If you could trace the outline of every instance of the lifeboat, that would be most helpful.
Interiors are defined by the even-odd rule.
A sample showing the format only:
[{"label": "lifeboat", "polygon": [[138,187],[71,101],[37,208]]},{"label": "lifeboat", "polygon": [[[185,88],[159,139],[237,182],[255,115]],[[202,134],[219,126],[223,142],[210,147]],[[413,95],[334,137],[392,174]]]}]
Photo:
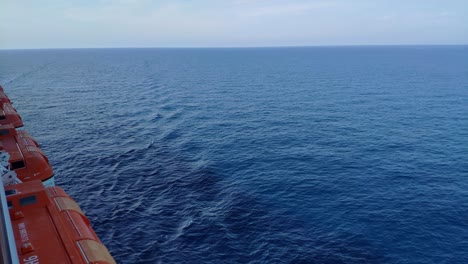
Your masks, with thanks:
[{"label": "lifeboat", "polygon": [[0,90],[0,102],[3,103],[10,103],[11,105],[11,102],[7,95],[6,95],[3,90],[4,89]]},{"label": "lifeboat", "polygon": [[[38,142],[36,141],[35,140],[27,131],[23,130],[16,130],[16,132],[19,136],[20,137],[24,140],[27,145],[30,145],[38,147],[40,146]],[[0,127],[1,129],[1,125]]]},{"label": "lifeboat", "polygon": [[40,181],[31,181],[5,187],[6,199],[16,244],[17,253],[21,263],[55,263],[94,264],[111,264],[116,263],[105,246],[101,242],[92,228],[88,219],[84,214],[77,203],[71,198],[60,187],[44,187]]},{"label": "lifeboat", "polygon": [[[54,186],[54,178],[53,171],[47,158],[41,150],[38,143],[25,131],[18,131],[14,128],[24,125],[22,120],[3,91],[3,87],[0,86],[0,166],[3,170],[2,180],[6,187],[0,183],[0,263],[21,263],[28,264],[51,263],[94,264],[112,264],[116,263],[105,246],[101,242],[92,228],[88,219],[84,214],[77,203],[65,193],[63,189]],[[9,170],[13,170],[16,174],[14,181],[10,179],[14,173]]]},{"label": "lifeboat", "polygon": [[12,103],[4,102],[0,102],[0,125],[4,125],[11,124],[16,128],[21,127],[23,126],[23,122],[21,117],[17,112],[15,108],[10,104]]},{"label": "lifeboat", "polygon": [[9,153],[10,157],[9,161],[10,165],[10,169],[16,172],[18,178],[22,181],[41,180],[45,186],[54,186],[54,174],[48,159],[39,147],[38,143],[26,132],[19,132],[11,125],[0,125],[0,151],[5,151]]}]

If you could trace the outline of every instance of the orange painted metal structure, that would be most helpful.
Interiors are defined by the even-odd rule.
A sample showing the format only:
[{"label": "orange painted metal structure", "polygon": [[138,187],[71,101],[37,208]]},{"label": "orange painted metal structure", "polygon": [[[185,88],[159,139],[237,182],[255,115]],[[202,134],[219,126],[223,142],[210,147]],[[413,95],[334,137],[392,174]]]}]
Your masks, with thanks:
[{"label": "orange painted metal structure", "polygon": [[[16,130],[17,134],[24,140],[26,141],[24,142],[28,145],[39,147],[40,147],[39,143],[36,141],[35,140],[27,131],[23,130]],[[1,128],[3,126],[0,126],[0,130]]]},{"label": "orange painted metal structure", "polygon": [[3,103],[10,103],[11,105],[11,102],[7,95],[6,95],[3,90],[4,89],[0,90],[0,102]]},{"label": "orange painted metal structure", "polygon": [[23,183],[6,186],[5,192],[17,251],[20,263],[28,264],[51,263],[94,264],[112,264],[116,263],[109,252],[96,235],[89,222],[77,203],[65,193],[63,189],[55,186],[49,187],[43,185],[54,184],[53,171],[45,154],[40,150],[39,145],[26,131],[18,131],[14,128],[24,126],[21,119],[0,85],[0,151],[8,152],[10,156],[10,169],[15,171],[18,177]]},{"label": "orange painted metal structure", "polygon": [[94,232],[88,220],[76,202],[72,199],[60,187],[44,187],[40,181],[32,181],[6,187],[7,200],[20,263],[70,263],[79,264],[83,263],[94,264],[111,264],[116,262]]},{"label": "orange painted metal structure", "polygon": [[10,104],[12,103],[4,102],[0,102],[0,125],[12,124],[13,126],[18,128],[23,126],[23,122],[21,117],[17,112],[15,108]]},{"label": "orange painted metal structure", "polygon": [[54,173],[47,157],[38,146],[38,143],[25,131],[18,132],[12,125],[0,125],[0,151],[7,151],[10,155],[10,169],[15,171],[18,177],[22,181],[38,180],[45,181],[53,177]]}]

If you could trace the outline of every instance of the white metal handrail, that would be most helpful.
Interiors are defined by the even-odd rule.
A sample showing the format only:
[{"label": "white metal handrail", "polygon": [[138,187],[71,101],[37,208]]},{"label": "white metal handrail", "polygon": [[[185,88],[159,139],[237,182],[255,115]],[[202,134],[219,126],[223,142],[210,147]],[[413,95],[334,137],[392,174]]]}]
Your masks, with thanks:
[{"label": "white metal handrail", "polygon": [[13,231],[8,207],[5,192],[4,187],[2,182],[0,182],[0,241],[0,260],[4,262],[1,263],[10,264],[19,264],[19,261],[16,246],[14,235]]}]

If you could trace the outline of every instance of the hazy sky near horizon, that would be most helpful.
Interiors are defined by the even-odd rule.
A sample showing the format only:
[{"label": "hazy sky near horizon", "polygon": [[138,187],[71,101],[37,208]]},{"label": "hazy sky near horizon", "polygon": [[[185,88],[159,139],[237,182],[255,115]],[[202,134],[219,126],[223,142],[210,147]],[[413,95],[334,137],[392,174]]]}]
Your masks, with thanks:
[{"label": "hazy sky near horizon", "polygon": [[468,44],[468,1],[462,0],[316,0],[290,0],[286,1],[272,0],[227,0],[223,1],[207,0],[194,1],[184,0],[163,0],[159,1],[139,0],[114,0],[76,1],[46,0],[42,1],[22,0],[0,0],[0,49],[46,48],[137,47],[215,47],[337,45],[449,44]]}]

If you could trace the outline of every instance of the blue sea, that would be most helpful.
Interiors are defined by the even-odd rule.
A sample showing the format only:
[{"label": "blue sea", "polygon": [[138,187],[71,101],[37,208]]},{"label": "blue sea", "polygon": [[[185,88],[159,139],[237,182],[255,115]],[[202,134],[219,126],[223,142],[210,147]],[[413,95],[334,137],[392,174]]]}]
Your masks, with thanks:
[{"label": "blue sea", "polygon": [[41,144],[55,171],[56,183],[67,191],[82,207],[99,236],[119,263],[449,263],[468,263],[468,46],[370,46],[356,47],[173,49],[114,49],[0,50],[0,82],[23,118],[26,130]]}]

